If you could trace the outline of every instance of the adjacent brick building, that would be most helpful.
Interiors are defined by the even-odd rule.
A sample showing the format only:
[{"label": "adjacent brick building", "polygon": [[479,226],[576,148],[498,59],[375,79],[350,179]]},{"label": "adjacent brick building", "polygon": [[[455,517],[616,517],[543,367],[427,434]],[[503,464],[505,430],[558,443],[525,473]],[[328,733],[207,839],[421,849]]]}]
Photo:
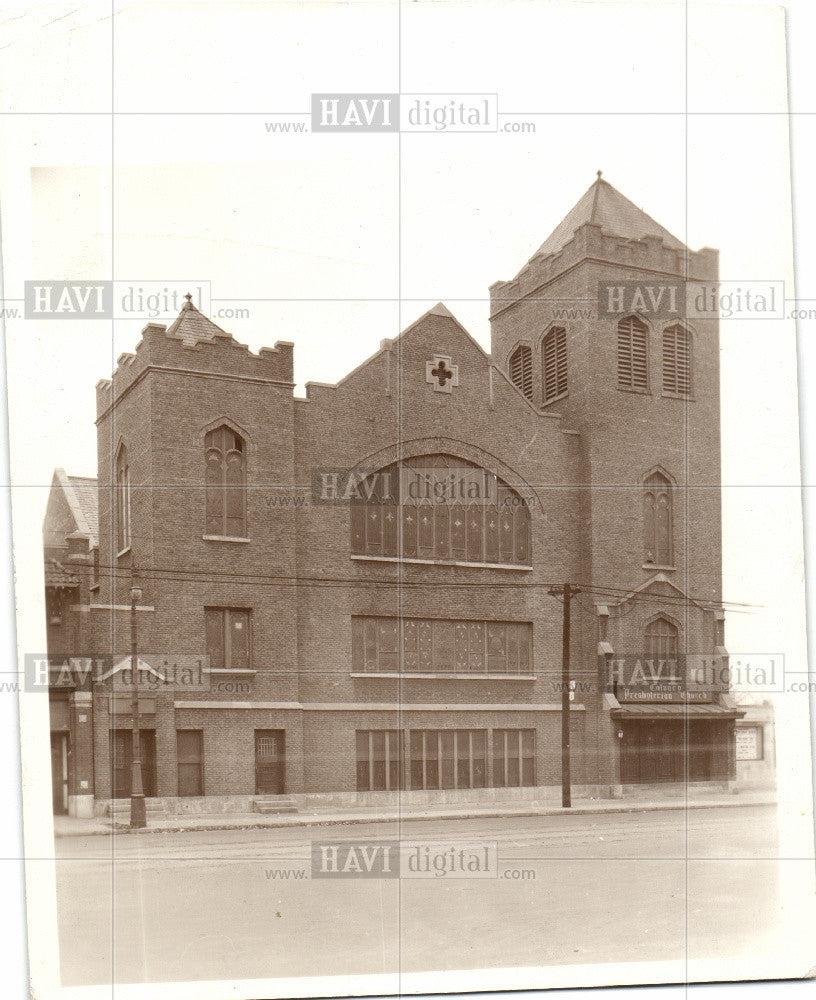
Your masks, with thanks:
[{"label": "adjacent brick building", "polygon": [[111,380],[98,383],[98,524],[82,526],[68,496],[73,480],[57,472],[46,518],[46,591],[76,626],[48,625],[52,668],[72,653],[101,658],[91,676],[62,671],[51,689],[55,733],[69,734],[55,807],[82,813],[129,794],[131,587],[139,587],[140,717],[145,793],[170,809],[245,808],[256,796],[321,796],[375,802],[404,793],[423,800],[475,796],[542,796],[560,781],[562,603],[552,587],[567,580],[582,587],[572,606],[571,779],[599,794],[618,794],[627,783],[731,780],[734,775],[734,707],[720,669],[703,681],[688,668],[695,653],[713,668],[725,664],[721,578],[718,331],[715,318],[689,322],[675,301],[620,309],[635,283],[672,288],[717,278],[716,251],[692,252],[600,178],[513,280],[491,287],[492,354],[488,356],[441,303],[334,386],[307,382],[305,399],[294,396],[291,343],[252,353],[188,303],[171,327],[148,323],[134,354],[121,356]]}]

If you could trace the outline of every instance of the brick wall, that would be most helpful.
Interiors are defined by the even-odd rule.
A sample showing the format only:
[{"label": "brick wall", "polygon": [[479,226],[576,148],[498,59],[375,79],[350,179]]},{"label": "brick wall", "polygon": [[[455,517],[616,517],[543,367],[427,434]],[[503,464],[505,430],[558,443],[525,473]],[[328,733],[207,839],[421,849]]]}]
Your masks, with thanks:
[{"label": "brick wall", "polygon": [[[683,488],[675,491],[675,570],[666,571],[672,585],[716,604],[720,583],[718,331],[713,323],[695,329],[693,401],[618,392],[615,378],[616,322],[605,317],[565,322],[569,363],[569,395],[546,408],[541,404],[541,338],[553,322],[557,299],[594,300],[600,279],[682,273],[682,255],[651,239],[625,247],[587,225],[557,258],[535,259],[513,280],[493,287],[494,364],[449,314],[434,309],[335,386],[308,384],[306,399],[293,399],[291,344],[254,354],[222,333],[192,345],[151,323],[134,355],[124,356],[111,381],[99,384],[100,562],[117,570],[103,577],[87,632],[98,650],[129,653],[129,569],[134,562],[143,574],[138,647],[146,653],[204,654],[204,607],[251,608],[253,673],[235,677],[242,687],[162,691],[155,716],[158,795],[177,794],[176,730],[203,730],[205,794],[254,794],[254,730],[285,730],[287,791],[354,791],[356,785],[354,731],[381,728],[536,728],[536,781],[553,785],[560,780],[560,711],[560,692],[562,605],[547,589],[566,580],[634,591],[654,574],[643,567],[642,476],[658,465]],[[492,469],[523,496],[531,511],[532,563],[529,569],[374,562],[350,557],[350,506],[311,503],[312,471],[323,468],[378,469],[398,459],[442,453]],[[533,625],[533,679],[352,677],[351,616],[373,614],[433,618],[530,621]],[[571,712],[573,781],[606,784],[614,780],[615,735],[597,683],[598,603],[610,607],[608,640],[620,651],[636,651],[653,608],[587,592],[573,601],[572,638],[573,676],[582,682]],[[246,440],[248,542],[204,538],[204,435],[224,421]],[[128,447],[132,488],[132,549],[123,556],[114,552],[111,495],[113,461],[121,441]],[[679,612],[683,648],[714,651],[714,613],[692,604]],[[95,713],[96,794],[110,795],[107,702],[98,696]],[[504,374],[508,354],[522,341],[533,350],[534,401],[529,403]],[[459,386],[437,393],[425,378],[426,362],[444,354],[458,367]],[[707,250],[691,260],[704,277],[716,273],[716,258]],[[365,710],[353,706],[439,705],[444,711]],[[653,372],[660,371],[656,332],[651,343]],[[509,706],[481,712],[466,706]]]},{"label": "brick wall", "polygon": [[[553,324],[565,327],[569,373],[568,395],[541,408],[558,413],[578,431],[586,492],[582,521],[589,582],[626,592],[643,586],[656,572],[644,563],[642,479],[656,467],[665,470],[677,486],[673,491],[674,538],[673,568],[665,572],[677,590],[716,604],[721,598],[721,541],[719,347],[717,322],[709,319],[689,322],[693,337],[693,393],[688,401],[663,395],[661,383],[661,333],[669,321],[645,316],[649,330],[650,393],[622,392],[617,385],[617,316],[597,315],[598,289],[602,281],[677,281],[684,273],[683,255],[652,238],[628,243],[601,233],[596,225],[583,226],[560,255],[528,263],[516,279],[493,286],[492,331],[494,357],[503,365],[518,342],[530,343],[533,356],[534,402],[542,406],[541,341]],[[688,255],[690,277],[709,281],[717,279],[716,251],[706,250]],[[694,652],[713,653],[713,620],[689,628],[689,638],[703,645]],[[592,310],[590,318],[558,318],[556,311],[565,307]],[[637,642],[630,628],[622,641]],[[611,594],[608,600],[596,599],[598,603],[616,603]]]}]

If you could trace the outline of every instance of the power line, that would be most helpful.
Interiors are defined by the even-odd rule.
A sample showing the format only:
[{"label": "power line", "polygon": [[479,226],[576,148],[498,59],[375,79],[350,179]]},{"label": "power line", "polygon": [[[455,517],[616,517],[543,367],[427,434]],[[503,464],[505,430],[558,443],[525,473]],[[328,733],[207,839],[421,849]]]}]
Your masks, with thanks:
[{"label": "power line", "polygon": [[[270,573],[248,573],[235,570],[222,570],[186,568],[167,566],[138,566],[138,574],[143,581],[170,582],[201,584],[215,582],[245,586],[272,587],[276,586],[375,587],[436,588],[455,587],[459,589],[491,589],[548,590],[561,585],[553,581],[504,580],[477,581],[443,580],[438,581],[328,576]],[[760,605],[679,594],[657,594],[644,590],[633,590],[607,585],[576,583],[584,594],[605,598],[667,603],[679,605],[698,604],[709,610],[722,607],[734,610],[760,608]],[[130,568],[105,564],[96,567],[103,579],[126,581],[130,579]],[[394,562],[385,565],[412,565],[395,558]]]}]

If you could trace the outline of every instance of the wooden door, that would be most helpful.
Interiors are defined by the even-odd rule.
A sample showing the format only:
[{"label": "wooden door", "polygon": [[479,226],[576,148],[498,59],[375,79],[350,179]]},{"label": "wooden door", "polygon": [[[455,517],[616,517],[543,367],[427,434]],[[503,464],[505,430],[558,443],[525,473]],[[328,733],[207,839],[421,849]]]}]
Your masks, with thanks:
[{"label": "wooden door", "polygon": [[707,781],[713,779],[713,738],[716,726],[707,722],[695,722],[689,724],[689,781]]},{"label": "wooden door", "polygon": [[684,776],[683,723],[675,720],[660,721],[652,720],[624,723],[621,744],[621,783],[655,783],[681,781]]},{"label": "wooden door", "polygon": [[283,730],[255,730],[255,776],[256,794],[283,794],[285,787],[285,743]]},{"label": "wooden door", "polygon": [[203,734],[201,730],[178,730],[177,735],[178,796],[200,796],[204,795],[203,786]]},{"label": "wooden door", "polygon": [[[132,731],[128,729],[110,731],[111,794],[112,798],[128,798],[131,793],[132,751]],[[141,764],[143,792],[145,797],[156,797],[156,746],[154,730],[140,730]]]},{"label": "wooden door", "polygon": [[68,814],[68,733],[60,732],[51,732],[51,760],[53,809],[55,814]]}]

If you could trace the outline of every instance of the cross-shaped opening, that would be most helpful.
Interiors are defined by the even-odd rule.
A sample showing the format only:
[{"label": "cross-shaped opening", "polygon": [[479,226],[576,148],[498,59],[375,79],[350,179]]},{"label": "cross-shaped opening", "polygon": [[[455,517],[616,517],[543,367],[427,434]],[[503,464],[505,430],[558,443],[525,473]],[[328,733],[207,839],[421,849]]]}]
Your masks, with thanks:
[{"label": "cross-shaped opening", "polygon": [[453,378],[453,373],[450,369],[446,368],[444,360],[439,360],[437,366],[431,370],[431,375],[438,379],[439,385],[443,388],[445,385],[447,380]]}]

